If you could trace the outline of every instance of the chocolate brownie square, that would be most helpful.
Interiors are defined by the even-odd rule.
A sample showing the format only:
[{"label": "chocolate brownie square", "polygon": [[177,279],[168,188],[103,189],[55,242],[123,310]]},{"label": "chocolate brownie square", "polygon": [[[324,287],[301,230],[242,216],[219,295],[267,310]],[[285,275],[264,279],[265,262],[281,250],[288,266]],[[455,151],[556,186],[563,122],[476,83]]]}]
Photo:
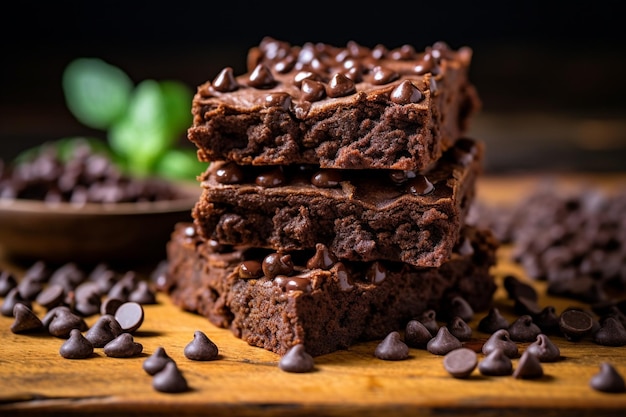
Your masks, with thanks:
[{"label": "chocolate brownie square", "polygon": [[275,167],[239,166],[229,162],[213,162],[202,178],[203,193],[191,212],[200,234],[207,239],[213,239],[222,244],[241,245],[269,248],[278,251],[306,250],[322,242],[339,260],[356,261],[390,260],[407,263],[419,267],[438,267],[448,259],[457,240],[469,206],[474,197],[476,178],[481,170],[482,142],[462,138],[438,160],[437,165],[424,175],[409,171],[370,170],[332,170],[311,166],[296,165]]},{"label": "chocolate brownie square", "polygon": [[178,223],[167,246],[167,278],[161,289],[170,294],[173,303],[186,310],[198,313],[217,326],[230,329],[234,335],[254,346],[261,347],[282,355],[293,345],[302,343],[310,354],[316,356],[347,348],[360,341],[382,338],[392,331],[403,329],[408,321],[431,308],[443,317],[446,304],[454,297],[462,296],[476,312],[490,307],[496,286],[489,269],[495,264],[495,254],[498,244],[489,231],[465,227],[451,257],[440,268],[416,268],[407,264],[383,261],[365,262],[342,262],[335,260],[321,243],[313,250],[281,253],[255,248],[234,248],[203,239],[191,223]]},{"label": "chocolate brownie square", "polygon": [[274,165],[311,164],[333,169],[395,169],[421,172],[430,168],[455,141],[466,133],[471,116],[479,110],[481,103],[473,85],[467,78],[473,50],[467,47],[454,50],[440,41],[420,52],[409,44],[390,50],[381,45],[371,49],[350,41],[344,48],[320,43],[308,43],[298,46],[267,37],[249,51],[247,73],[236,76],[231,67],[224,68],[214,79],[199,86],[192,103],[193,123],[188,132],[188,137],[198,148],[198,157],[204,161],[230,160],[242,165]]}]

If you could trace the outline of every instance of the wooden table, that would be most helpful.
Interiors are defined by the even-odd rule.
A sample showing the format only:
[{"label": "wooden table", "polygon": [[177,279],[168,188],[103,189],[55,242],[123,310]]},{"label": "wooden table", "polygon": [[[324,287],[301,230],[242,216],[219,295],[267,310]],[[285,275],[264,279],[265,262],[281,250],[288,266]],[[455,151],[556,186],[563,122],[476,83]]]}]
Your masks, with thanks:
[{"label": "wooden table", "polygon": [[[537,380],[519,380],[512,377],[484,377],[476,370],[468,380],[455,379],[444,370],[441,357],[413,348],[409,359],[396,362],[379,360],[372,355],[378,341],[362,343],[345,350],[315,358],[316,369],[313,373],[295,374],[281,371],[277,365],[279,357],[271,352],[249,346],[225,330],[214,327],[203,318],[180,310],[171,304],[164,294],[159,294],[158,304],[145,306],[145,321],[134,338],[144,346],[142,357],[119,359],[107,357],[99,348],[93,358],[82,360],[64,360],[58,353],[63,340],[47,335],[15,335],[9,329],[14,319],[0,316],[0,416],[19,415],[93,415],[250,416],[325,415],[329,416],[490,415],[554,415],[575,416],[623,415],[626,410],[626,394],[608,394],[595,391],[588,386],[590,380],[603,360],[611,363],[626,376],[626,347],[604,347],[588,341],[569,342],[560,337],[553,337],[564,358],[560,362],[543,364],[545,376]],[[192,388],[189,392],[174,394],[161,393],[152,389],[151,378],[142,368],[143,360],[160,346],[175,360]],[[491,201],[511,201],[523,195],[539,178],[533,177],[482,178],[479,184],[478,195]],[[221,354],[217,361],[192,362],[183,356],[184,347],[193,337],[194,330],[201,330],[218,345]],[[494,273],[500,283],[503,274],[514,273],[524,277],[521,268],[509,260],[510,248],[501,247]],[[533,282],[541,294],[540,305],[554,305],[558,312],[567,307],[580,304],[571,300],[546,297],[544,283]],[[514,318],[512,304],[500,285],[493,302],[510,319]],[[584,178],[608,187],[625,183],[626,176],[594,177]],[[475,331],[473,344],[483,343],[487,336]],[[567,183],[578,183],[581,178],[566,177]],[[520,343],[520,352],[528,345]],[[91,325],[96,317],[87,320]]]}]

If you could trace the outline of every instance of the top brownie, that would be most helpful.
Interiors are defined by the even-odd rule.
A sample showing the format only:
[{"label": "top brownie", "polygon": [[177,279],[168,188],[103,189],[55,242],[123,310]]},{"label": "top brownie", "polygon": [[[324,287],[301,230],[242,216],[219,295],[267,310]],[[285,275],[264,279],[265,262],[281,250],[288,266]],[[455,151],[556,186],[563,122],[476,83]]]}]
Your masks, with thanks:
[{"label": "top brownie", "polygon": [[199,86],[192,103],[193,123],[188,132],[188,137],[198,148],[198,158],[203,161],[230,160],[242,165],[316,164],[324,168],[357,169],[391,169],[425,171],[467,131],[470,118],[481,106],[474,86],[467,80],[472,51],[466,46],[455,51],[440,41],[420,52],[409,44],[390,50],[381,45],[371,48],[349,41],[344,48],[318,43],[307,43],[298,47],[266,36],[258,46],[250,49],[247,60],[248,72],[237,77],[231,67],[224,68],[214,79]]}]

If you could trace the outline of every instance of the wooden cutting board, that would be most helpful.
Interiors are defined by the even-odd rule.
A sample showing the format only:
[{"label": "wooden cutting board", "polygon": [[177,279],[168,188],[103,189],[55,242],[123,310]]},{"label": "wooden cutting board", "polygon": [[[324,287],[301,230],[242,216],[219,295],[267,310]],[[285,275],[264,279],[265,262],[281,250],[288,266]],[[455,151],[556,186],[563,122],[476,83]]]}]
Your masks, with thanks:
[{"label": "wooden cutting board", "polygon": [[[324,415],[335,416],[496,415],[500,416],[543,415],[576,416],[623,415],[626,411],[626,394],[608,394],[595,391],[589,387],[589,379],[599,371],[600,362],[609,361],[626,377],[626,347],[603,347],[590,341],[572,342],[556,336],[551,339],[560,347],[563,361],[543,364],[544,376],[536,380],[519,380],[512,377],[485,377],[476,370],[468,380],[453,379],[443,368],[442,358],[423,350],[411,349],[410,359],[395,362],[378,360],[373,354],[377,341],[362,343],[345,350],[315,358],[315,372],[303,374],[286,373],[277,367],[279,356],[262,349],[249,346],[225,330],[214,327],[203,318],[175,308],[164,294],[159,294],[158,304],[145,306],[145,320],[134,339],[143,345],[143,356],[125,359],[109,358],[98,348],[94,357],[83,360],[64,360],[58,352],[63,340],[47,335],[16,335],[9,330],[14,319],[0,316],[0,416],[18,415],[49,416],[85,415],[250,416]],[[152,379],[142,368],[142,362],[158,347],[163,347],[176,362],[189,383],[191,391],[178,394],[161,393],[152,388]],[[478,196],[489,201],[510,202],[522,197],[541,177],[516,176],[512,177],[485,177],[479,181]],[[184,358],[183,348],[191,341],[195,330],[201,330],[219,346],[220,356],[216,361],[196,362]],[[512,273],[525,278],[522,268],[510,261],[510,248],[502,247],[498,252],[499,261],[494,271],[499,283],[505,274]],[[535,285],[541,295],[539,305],[554,305],[559,313],[567,306],[584,306],[571,300],[545,296],[545,283],[528,281]],[[586,176],[584,181],[610,188],[625,183],[626,176]],[[493,303],[510,319],[514,319],[511,302],[500,285]],[[475,331],[471,346],[480,346],[488,336]],[[565,185],[580,183],[581,177],[561,177]],[[0,261],[5,268],[16,267],[6,260]],[[475,327],[482,312],[471,324]],[[529,344],[520,343],[520,352]],[[35,307],[40,318],[45,313]]]}]

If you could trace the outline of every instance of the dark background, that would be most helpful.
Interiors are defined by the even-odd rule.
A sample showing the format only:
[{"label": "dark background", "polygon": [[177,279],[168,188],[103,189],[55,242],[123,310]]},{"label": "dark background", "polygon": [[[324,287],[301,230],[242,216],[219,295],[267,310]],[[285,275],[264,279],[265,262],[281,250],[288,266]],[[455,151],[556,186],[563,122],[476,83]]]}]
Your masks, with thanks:
[{"label": "dark background", "polygon": [[65,66],[76,57],[99,57],[125,70],[136,82],[149,78],[182,80],[192,88],[214,77],[225,65],[243,73],[246,51],[267,35],[296,44],[312,41],[344,45],[349,39],[370,47],[381,43],[391,48],[409,43],[420,49],[442,39],[454,48],[467,45],[475,51],[470,75],[483,100],[483,109],[472,125],[471,135],[487,142],[487,169],[495,172],[534,169],[606,171],[626,169],[626,31],[619,1],[571,2],[373,2],[209,2],[180,1],[170,2],[75,1],[44,4],[14,4],[0,16],[2,44],[0,99],[0,159],[8,160],[29,146],[61,137],[94,133],[77,122],[66,109],[60,81]]}]

